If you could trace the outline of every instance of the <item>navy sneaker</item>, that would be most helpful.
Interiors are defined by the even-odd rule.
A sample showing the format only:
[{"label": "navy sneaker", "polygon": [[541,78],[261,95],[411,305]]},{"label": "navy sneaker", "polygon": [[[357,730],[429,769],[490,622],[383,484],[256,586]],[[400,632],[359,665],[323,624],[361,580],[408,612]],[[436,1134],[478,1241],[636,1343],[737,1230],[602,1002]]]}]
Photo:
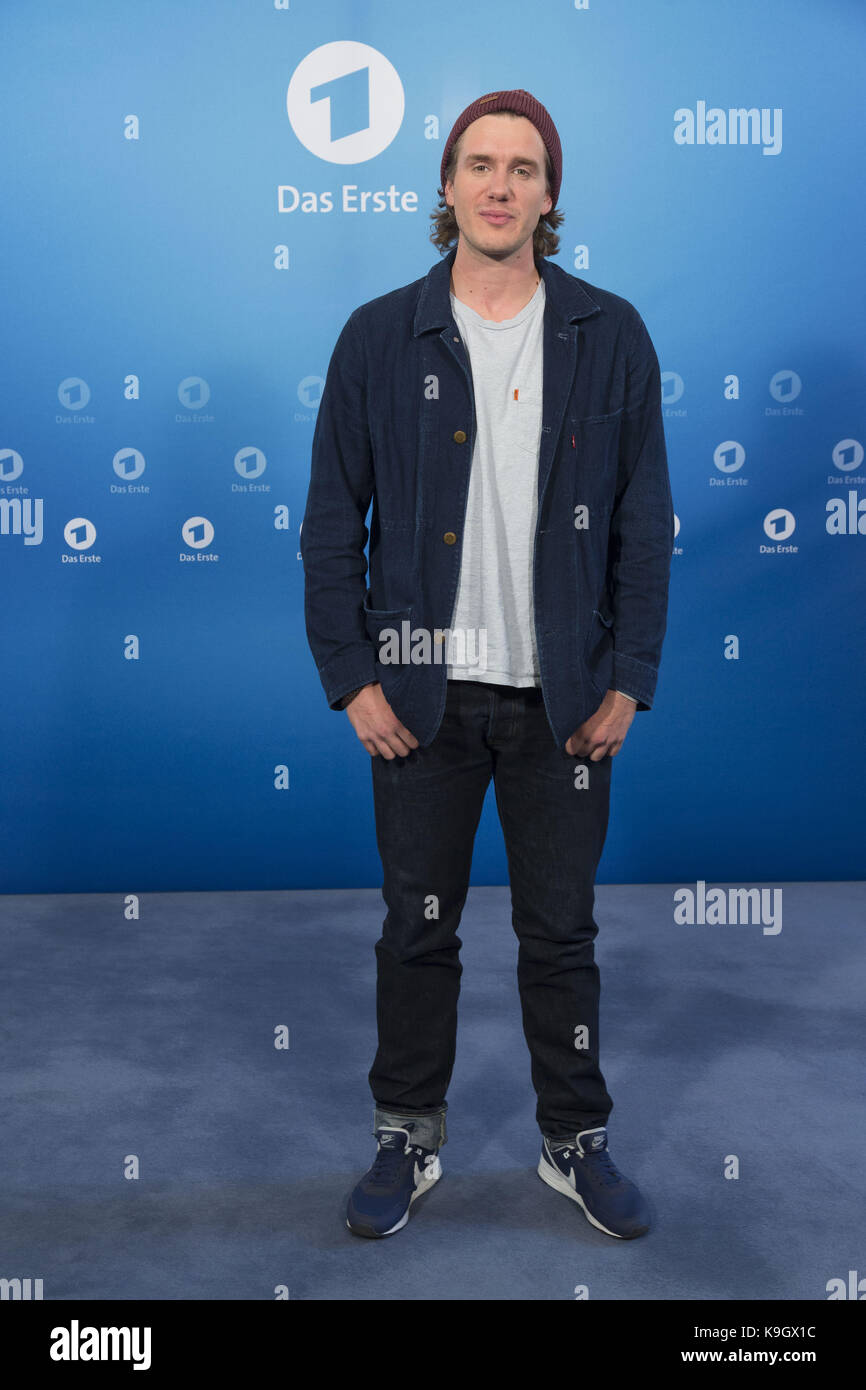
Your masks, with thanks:
[{"label": "navy sneaker", "polygon": [[377,1156],[372,1166],[355,1187],[348,1201],[347,1226],[357,1235],[374,1238],[390,1235],[403,1227],[408,1220],[410,1205],[440,1178],[442,1171],[437,1149],[427,1149],[410,1144],[410,1127],[382,1126],[374,1131],[378,1144]]},{"label": "navy sneaker", "polygon": [[618,1171],[607,1149],[607,1130],[601,1127],[578,1132],[575,1142],[543,1140],[542,1152],[537,1172],[543,1181],[579,1204],[590,1223],[607,1234],[620,1238],[629,1239],[645,1234],[650,1229],[650,1212],[637,1186]]}]

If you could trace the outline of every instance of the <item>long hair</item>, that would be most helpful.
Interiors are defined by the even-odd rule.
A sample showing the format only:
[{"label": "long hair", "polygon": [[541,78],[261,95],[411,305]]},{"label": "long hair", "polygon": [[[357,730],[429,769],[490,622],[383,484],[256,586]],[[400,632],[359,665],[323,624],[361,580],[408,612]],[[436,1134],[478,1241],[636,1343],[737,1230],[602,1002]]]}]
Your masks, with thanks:
[{"label": "long hair", "polygon": [[[444,186],[438,189],[438,208],[431,213],[431,226],[430,239],[443,256],[458,242],[459,230],[453,209],[445,201]],[[549,257],[558,254],[560,239],[555,229],[562,225],[565,215],[555,208],[540,217],[533,234],[533,254],[536,261],[543,257]],[[446,181],[453,179],[459,156],[459,150],[466,132],[463,132],[452,148],[446,168]],[[545,149],[545,171],[548,194],[551,188],[553,173],[549,155]],[[505,109],[492,114],[506,114],[521,117],[521,112]]]}]

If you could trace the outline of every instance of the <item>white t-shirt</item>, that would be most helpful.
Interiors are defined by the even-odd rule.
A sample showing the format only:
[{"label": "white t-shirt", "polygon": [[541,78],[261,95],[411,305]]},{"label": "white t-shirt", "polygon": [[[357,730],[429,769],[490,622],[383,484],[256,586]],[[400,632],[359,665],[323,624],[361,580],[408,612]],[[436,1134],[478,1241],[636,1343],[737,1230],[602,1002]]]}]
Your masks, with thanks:
[{"label": "white t-shirt", "polygon": [[541,684],[534,623],[533,556],[537,509],[538,459],[542,416],[544,281],[542,277],[531,299],[515,317],[498,323],[486,319],[451,293],[451,307],[470,359],[478,429],[473,449],[456,608],[446,650],[447,677],[527,687]]}]

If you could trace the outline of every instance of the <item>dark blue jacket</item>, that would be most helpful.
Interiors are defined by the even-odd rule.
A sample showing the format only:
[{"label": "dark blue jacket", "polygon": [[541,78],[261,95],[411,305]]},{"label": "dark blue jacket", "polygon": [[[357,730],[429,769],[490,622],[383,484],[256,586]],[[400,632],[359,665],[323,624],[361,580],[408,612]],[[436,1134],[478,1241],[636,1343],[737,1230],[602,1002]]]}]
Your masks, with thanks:
[{"label": "dark blue jacket", "polygon": [[[379,662],[379,632],[448,629],[455,609],[476,417],[469,357],[451,311],[449,294],[454,248],[422,278],[356,308],[341,331],[329,365],[313,438],[311,479],[301,534],[307,636],[330,707],[355,688],[376,680],[400,720],[425,747],[437,733],[446,699],[446,667],[441,655],[423,664]],[[652,706],[666,622],[674,523],[662,417],[659,365],[649,334],[637,310],[626,299],[588,284],[542,257],[546,297],[543,330],[543,396],[534,563],[535,630],[545,708],[555,742],[560,748],[614,687],[634,696],[641,711]],[[365,547],[369,536],[369,585]]]}]

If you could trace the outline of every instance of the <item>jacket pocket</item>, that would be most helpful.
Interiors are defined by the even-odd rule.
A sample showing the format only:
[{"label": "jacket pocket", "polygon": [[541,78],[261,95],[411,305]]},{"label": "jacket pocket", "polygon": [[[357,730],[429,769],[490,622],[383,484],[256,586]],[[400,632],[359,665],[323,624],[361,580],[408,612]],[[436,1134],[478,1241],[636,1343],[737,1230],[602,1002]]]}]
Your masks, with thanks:
[{"label": "jacket pocket", "polygon": [[620,430],[622,415],[621,411],[611,415],[584,419],[574,422],[572,429],[575,452],[573,503],[589,505],[591,518],[606,518],[613,511],[617,485]]},{"label": "jacket pocket", "polygon": [[[385,685],[394,683],[397,677],[409,669],[411,646],[412,617],[414,605],[392,610],[373,609],[369,606],[370,590],[364,597],[363,609],[367,633],[374,645],[378,679]],[[409,625],[404,629],[404,623]]]},{"label": "jacket pocket", "polygon": [[586,425],[604,424],[611,421],[616,421],[620,420],[623,413],[622,407],[613,412],[607,414],[578,418],[572,417],[571,424]]},{"label": "jacket pocket", "polygon": [[578,467],[594,474],[599,474],[609,470],[615,472],[618,456],[622,410],[610,415],[585,418],[571,422],[570,427],[574,435]]},{"label": "jacket pocket", "polygon": [[605,615],[598,610],[593,610],[590,626],[584,645],[584,664],[591,683],[597,692],[603,697],[609,688],[613,674],[614,654],[613,619]]}]

